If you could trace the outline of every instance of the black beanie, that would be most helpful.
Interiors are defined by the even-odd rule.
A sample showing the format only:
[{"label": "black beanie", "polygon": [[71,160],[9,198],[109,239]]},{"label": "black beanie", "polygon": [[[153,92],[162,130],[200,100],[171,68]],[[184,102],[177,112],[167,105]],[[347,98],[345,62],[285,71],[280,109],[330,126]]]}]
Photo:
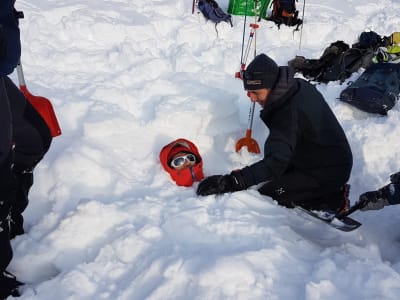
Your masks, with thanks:
[{"label": "black beanie", "polygon": [[264,88],[270,89],[273,88],[278,78],[279,72],[279,68],[277,64],[271,58],[264,54],[258,54],[253,60],[246,69],[243,74],[243,81],[245,90],[258,90]]}]

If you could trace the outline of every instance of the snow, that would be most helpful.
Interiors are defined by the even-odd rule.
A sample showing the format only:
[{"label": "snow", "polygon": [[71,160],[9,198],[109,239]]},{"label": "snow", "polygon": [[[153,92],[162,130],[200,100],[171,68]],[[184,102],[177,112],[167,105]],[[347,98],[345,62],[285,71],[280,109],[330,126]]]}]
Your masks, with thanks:
[{"label": "snow", "polygon": [[[223,174],[257,161],[261,156],[246,151],[235,153],[235,142],[245,134],[250,103],[234,73],[239,70],[244,17],[233,16],[233,29],[226,23],[218,25],[218,37],[212,23],[208,22],[197,11],[191,15],[191,1],[143,0],[77,1],[21,0],[16,2],[16,8],[25,12],[25,18],[20,23],[23,44],[22,61],[28,88],[34,94],[51,99],[64,134],[55,138],[46,157],[35,170],[35,183],[30,194],[30,203],[24,214],[26,233],[12,241],[15,256],[8,269],[26,283],[20,299],[52,300],[57,299],[245,299],[292,300],[400,299],[400,258],[399,205],[372,212],[356,212],[352,216],[364,224],[354,232],[344,233],[279,206],[272,199],[260,195],[255,188],[221,196],[196,197],[196,184],[191,188],[177,187],[160,165],[158,155],[163,146],[180,137],[188,139],[196,144],[203,158],[205,175]],[[279,30],[272,22],[262,21],[257,32],[257,53],[265,52],[283,66],[296,55],[317,59],[330,43],[340,39],[352,45],[363,30],[373,30],[383,36],[399,30],[400,3],[395,0],[306,0],[303,32],[284,26]],[[337,97],[348,81],[357,79],[361,71],[341,85],[337,82],[317,85],[346,131],[354,156],[354,165],[350,181],[352,203],[363,192],[375,189],[387,183],[390,174],[400,170],[399,150],[400,108],[397,104],[385,117],[364,113],[339,101]],[[258,107],[255,113],[252,136],[261,146],[269,133],[258,117]],[[226,11],[229,0],[219,0],[219,4]],[[298,6],[301,13],[304,1],[300,0]],[[17,83],[16,73],[10,77]],[[244,37],[247,42],[249,26]]]}]

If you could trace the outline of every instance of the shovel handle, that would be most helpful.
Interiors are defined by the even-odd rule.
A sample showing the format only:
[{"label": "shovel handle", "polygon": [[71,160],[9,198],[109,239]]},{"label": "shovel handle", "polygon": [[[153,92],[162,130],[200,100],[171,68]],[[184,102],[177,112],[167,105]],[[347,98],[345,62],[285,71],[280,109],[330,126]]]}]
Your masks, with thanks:
[{"label": "shovel handle", "polygon": [[255,107],[255,102],[252,102],[251,106],[250,107],[248,121],[248,127],[247,129],[251,131],[253,123],[253,119]]},{"label": "shovel handle", "polygon": [[251,140],[252,130],[251,129],[247,129],[246,131],[246,135],[245,139],[247,140]]},{"label": "shovel handle", "polygon": [[21,63],[21,61],[19,60],[16,68],[17,70],[17,74],[19,85],[20,86],[26,86],[25,80],[24,78],[23,71]]}]

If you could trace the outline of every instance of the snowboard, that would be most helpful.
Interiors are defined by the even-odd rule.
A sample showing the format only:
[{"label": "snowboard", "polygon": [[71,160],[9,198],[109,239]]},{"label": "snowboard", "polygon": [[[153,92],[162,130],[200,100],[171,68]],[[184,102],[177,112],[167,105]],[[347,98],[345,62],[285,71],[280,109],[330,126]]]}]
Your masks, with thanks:
[{"label": "snowboard", "polygon": [[295,206],[294,209],[301,214],[305,214],[314,218],[338,230],[346,232],[350,232],[358,228],[363,224],[351,218],[346,215],[338,215],[323,211],[316,211],[308,210],[300,206]]}]

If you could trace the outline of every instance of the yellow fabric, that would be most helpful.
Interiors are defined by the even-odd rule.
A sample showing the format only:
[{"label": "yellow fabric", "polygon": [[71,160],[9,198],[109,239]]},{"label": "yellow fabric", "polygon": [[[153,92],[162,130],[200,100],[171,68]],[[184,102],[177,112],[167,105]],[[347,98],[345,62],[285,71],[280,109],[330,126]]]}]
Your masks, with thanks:
[{"label": "yellow fabric", "polygon": [[387,48],[386,52],[388,53],[395,54],[400,53],[400,45],[394,45],[387,47]]},{"label": "yellow fabric", "polygon": [[393,32],[391,36],[392,45],[393,44],[400,44],[400,32]]}]

